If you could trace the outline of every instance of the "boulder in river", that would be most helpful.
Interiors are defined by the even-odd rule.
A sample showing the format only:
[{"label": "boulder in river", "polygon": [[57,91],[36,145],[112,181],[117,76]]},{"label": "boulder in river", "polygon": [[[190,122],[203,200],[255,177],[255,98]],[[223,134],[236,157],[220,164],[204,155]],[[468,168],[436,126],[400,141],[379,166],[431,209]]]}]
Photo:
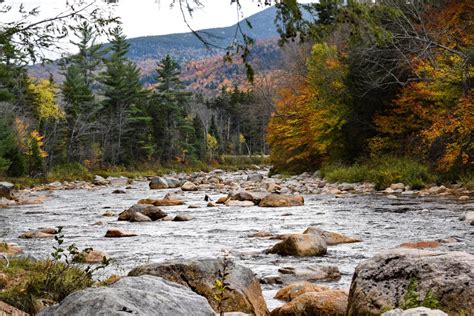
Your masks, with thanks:
[{"label": "boulder in river", "polygon": [[326,288],[328,289],[317,291],[307,292],[298,296],[282,306],[275,309],[271,312],[271,316],[280,316],[309,315],[321,315],[342,316],[346,315],[348,294],[342,290]]},{"label": "boulder in river", "polygon": [[149,184],[149,188],[152,189],[165,189],[169,187],[167,182],[165,178],[161,177],[153,177],[150,182]]},{"label": "boulder in river", "polygon": [[193,219],[193,217],[187,214],[179,214],[181,215],[176,215],[173,220],[174,221],[182,222],[183,221],[189,221]]},{"label": "boulder in river", "polygon": [[315,226],[310,226],[305,230],[303,234],[309,234],[318,235],[323,238],[328,246],[336,245],[344,243],[350,243],[361,242],[361,240],[360,239],[352,238],[336,232],[332,232],[323,230]]},{"label": "boulder in river", "polygon": [[126,186],[131,181],[127,178],[122,176],[118,177],[108,177],[107,179],[112,186]]},{"label": "boulder in river", "polygon": [[307,281],[311,282],[320,281],[332,281],[341,279],[341,274],[337,266],[307,265],[309,266],[293,268],[295,267],[282,267],[277,270],[280,274],[280,279],[283,284],[290,284],[296,282]]},{"label": "boulder in river", "polygon": [[110,259],[110,256],[106,253],[102,251],[94,249],[86,249],[74,256],[74,260],[75,262],[86,263],[102,263],[104,259],[106,260]]},{"label": "boulder in river", "polygon": [[208,316],[216,316],[214,312],[204,297],[196,294],[184,286],[153,276],[141,276],[139,277],[124,277],[115,283],[108,287],[104,287],[90,288],[76,292],[68,296],[58,305],[46,308],[37,315],[40,316],[59,316],[82,315],[108,315],[112,316],[133,315],[149,316],[164,315],[185,315]]},{"label": "boulder in river", "polygon": [[142,199],[138,201],[138,204],[145,204],[157,206],[177,206],[186,204],[182,200],[175,198],[152,199],[147,198],[148,199]]},{"label": "boulder in river", "polygon": [[263,180],[264,178],[265,177],[261,174],[251,174],[247,176],[247,181],[254,182],[259,182]]},{"label": "boulder in river", "polygon": [[189,181],[186,181],[181,187],[182,190],[185,191],[196,191],[198,190],[198,186],[197,186],[193,183]]},{"label": "boulder in river", "polygon": [[169,177],[165,177],[167,178],[164,178],[168,186],[168,188],[177,188],[181,186],[182,182],[179,180],[175,178]]},{"label": "boulder in river", "polygon": [[288,195],[270,194],[262,199],[259,204],[260,207],[283,207],[296,206],[300,206],[304,205],[304,200],[303,196],[298,195],[292,196]]},{"label": "boulder in river", "polygon": [[0,198],[3,197],[7,199],[14,199],[13,193],[14,189],[14,184],[7,182],[0,182]]},{"label": "boulder in river", "polygon": [[226,206],[231,207],[250,207],[255,205],[254,202],[250,201],[245,201],[231,200],[227,200],[225,203]]},{"label": "boulder in river", "polygon": [[462,311],[467,315],[474,315],[474,256],[464,252],[442,252],[413,249],[397,249],[381,253],[363,262],[356,267],[351,286],[347,314],[356,316],[369,314],[380,315],[385,308],[396,308],[405,296],[410,280],[417,280],[417,292],[422,301],[429,290],[438,301],[440,308],[449,314],[456,315]]},{"label": "boulder in river", "polygon": [[136,219],[135,213],[140,213],[144,215],[150,219],[150,220],[154,221],[158,220],[167,216],[168,215],[159,208],[155,206],[143,204],[136,204],[128,209],[120,213],[118,219],[120,221],[135,221],[132,219]]},{"label": "boulder in river", "polygon": [[101,176],[97,175],[94,177],[93,184],[103,186],[108,185],[110,182]]},{"label": "boulder in river", "polygon": [[42,229],[28,231],[22,234],[19,238],[24,239],[29,239],[48,238],[52,238],[58,233],[57,229],[53,228],[40,228]]},{"label": "boulder in river", "polygon": [[320,256],[326,254],[327,250],[327,246],[325,240],[318,235],[308,234],[290,234],[287,238],[273,246],[268,252],[271,253],[275,253],[284,256]]},{"label": "boulder in river", "polygon": [[275,295],[274,298],[280,300],[288,302],[301,295],[308,292],[319,292],[324,291],[329,289],[326,287],[319,286],[310,282],[304,281],[300,282],[292,283],[279,290]]},{"label": "boulder in river", "polygon": [[[198,260],[178,260],[159,263],[149,264],[135,268],[129,274],[129,276],[150,275],[158,276],[173,282],[181,284],[190,288],[196,293],[205,297],[213,308],[218,312],[220,304],[224,312],[233,312],[237,311],[258,316],[268,315],[268,310],[264,299],[262,293],[259,281],[251,270],[247,268],[229,261],[221,259],[202,259]],[[216,291],[214,281],[220,279],[223,272],[227,273],[226,281],[229,285],[227,290],[224,293],[224,300],[219,304],[215,297]]]},{"label": "boulder in river", "polygon": [[231,196],[230,200],[243,201],[250,201],[256,204],[259,204],[263,198],[268,194],[264,193],[255,192],[243,191],[239,191]]},{"label": "boulder in river", "polygon": [[467,212],[464,216],[464,220],[472,224],[474,224],[474,211],[471,211]]},{"label": "boulder in river", "polygon": [[438,241],[419,241],[415,242],[407,242],[400,244],[400,247],[403,248],[413,248],[417,249],[430,248],[437,248],[441,246],[441,243]]},{"label": "boulder in river", "polygon": [[138,235],[136,233],[124,231],[118,228],[109,228],[106,233],[105,236],[105,237],[112,238],[133,237]]}]

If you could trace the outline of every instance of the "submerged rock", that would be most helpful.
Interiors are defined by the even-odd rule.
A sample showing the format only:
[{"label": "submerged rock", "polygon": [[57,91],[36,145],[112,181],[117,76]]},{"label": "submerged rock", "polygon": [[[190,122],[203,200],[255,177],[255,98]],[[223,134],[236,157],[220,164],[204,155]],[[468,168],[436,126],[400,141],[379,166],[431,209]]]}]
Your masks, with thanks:
[{"label": "submerged rock", "polygon": [[326,244],[329,246],[336,245],[344,243],[350,243],[361,242],[361,240],[359,239],[354,238],[346,236],[342,234],[335,232],[326,231],[314,226],[311,226],[305,230],[303,234],[309,234],[318,235],[325,240]]},{"label": "submerged rock", "polygon": [[150,220],[154,221],[158,220],[167,216],[165,212],[155,206],[143,204],[136,204],[124,211],[119,214],[118,219],[120,221],[140,221],[139,218],[145,219],[141,216],[135,213],[139,213],[149,218]]},{"label": "submerged rock", "polygon": [[58,233],[57,229],[53,228],[43,228],[41,229],[28,231],[22,234],[19,238],[26,239],[48,238],[52,238]]},{"label": "submerged rock", "polygon": [[108,229],[105,235],[105,237],[113,238],[130,237],[137,236],[137,234],[136,233],[124,231],[118,228],[111,228],[109,229]]},{"label": "submerged rock", "polygon": [[38,314],[40,316],[101,315],[119,316],[126,315],[154,316],[159,315],[184,315],[207,316],[216,316],[214,312],[204,297],[196,294],[184,286],[153,276],[142,276],[138,277],[124,277],[115,283],[108,287],[90,288],[76,292],[68,296],[58,305],[47,308]]},{"label": "submerged rock", "polygon": [[174,221],[182,222],[183,221],[189,221],[193,219],[194,218],[190,215],[186,214],[179,214],[181,215],[176,215],[173,220]]},{"label": "submerged rock", "polygon": [[284,256],[318,256],[326,254],[327,250],[327,246],[325,241],[319,235],[305,234],[291,234],[286,238],[282,241],[273,246],[268,252],[271,253],[275,253]]},{"label": "submerged rock", "polygon": [[463,310],[466,315],[474,314],[474,255],[462,252],[441,252],[412,249],[396,249],[382,253],[362,262],[356,267],[352,282],[349,296],[348,315],[380,315],[383,308],[396,308],[406,292],[410,279],[415,279],[417,283],[417,291],[422,299],[426,294],[430,290],[439,303],[439,307],[449,314],[456,314]]},{"label": "submerged rock", "polygon": [[182,200],[175,198],[164,198],[162,199],[142,199],[138,201],[138,204],[144,204],[158,206],[177,206],[186,204]]},{"label": "submerged rock", "polygon": [[102,251],[94,249],[87,249],[74,256],[74,262],[89,263],[99,263],[103,262],[104,258],[106,260],[110,259],[110,256],[106,253]]},{"label": "submerged rock", "polygon": [[262,199],[259,204],[260,207],[280,207],[299,206],[303,206],[304,204],[304,200],[303,196],[295,195],[297,196],[284,195],[274,194],[270,194]]},{"label": "submerged rock", "polygon": [[417,249],[428,248],[437,248],[441,246],[441,243],[438,241],[420,241],[416,242],[408,242],[400,244],[400,247],[403,248],[413,248]]},{"label": "submerged rock", "polygon": [[153,177],[150,182],[149,184],[149,188],[152,189],[165,189],[169,187],[167,182],[165,178],[161,177]]},{"label": "submerged rock", "polygon": [[[204,259],[200,260],[179,260],[150,264],[138,267],[132,270],[128,276],[151,275],[158,276],[171,281],[181,284],[190,288],[196,293],[205,297],[213,308],[217,311],[220,304],[223,311],[228,312],[237,311],[250,314],[254,314],[257,316],[268,315],[268,310],[263,297],[259,281],[250,269],[237,264],[219,259]],[[223,272],[227,273],[226,281],[228,284],[228,290],[224,292],[224,300],[219,303],[215,297],[215,280],[221,278]]]}]

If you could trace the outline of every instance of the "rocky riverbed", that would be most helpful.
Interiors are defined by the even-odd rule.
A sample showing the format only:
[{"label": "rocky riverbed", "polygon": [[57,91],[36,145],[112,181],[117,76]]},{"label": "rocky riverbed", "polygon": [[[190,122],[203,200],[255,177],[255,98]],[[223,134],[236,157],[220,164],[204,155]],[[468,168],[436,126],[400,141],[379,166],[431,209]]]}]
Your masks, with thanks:
[{"label": "rocky riverbed", "polygon": [[[26,254],[36,257],[44,257],[50,253],[55,240],[49,238],[19,239],[23,233],[43,227],[63,226],[66,243],[74,243],[80,248],[92,247],[104,251],[114,260],[104,273],[125,274],[137,265],[171,259],[188,259],[200,257],[219,258],[227,250],[238,263],[251,269],[261,281],[264,295],[270,310],[283,303],[273,298],[276,292],[286,284],[296,281],[310,280],[326,286],[349,289],[356,264],[382,251],[398,247],[402,242],[407,247],[425,247],[474,254],[474,226],[462,218],[474,209],[472,192],[457,187],[451,188],[434,186],[420,191],[411,190],[402,184],[395,184],[383,191],[376,192],[371,184],[328,184],[316,175],[305,174],[289,178],[268,178],[266,168],[258,171],[225,172],[218,170],[208,174],[204,173],[169,175],[159,189],[150,189],[149,180],[107,179],[96,178],[95,184],[81,183],[56,183],[19,193],[23,200],[37,202],[33,204],[13,203],[0,210],[0,240],[18,245]],[[298,257],[267,253],[279,240],[275,239],[279,235],[302,233],[310,226],[346,235],[362,242],[328,245],[326,254],[322,256]],[[147,222],[117,221],[119,213],[145,198],[160,199],[169,193],[185,203],[181,205],[158,207],[173,218],[178,215],[185,219],[181,221],[162,220]],[[236,193],[243,190],[265,194],[273,193],[294,195],[301,194],[304,198],[304,206],[260,207],[251,203],[227,203],[208,206],[205,196],[214,202],[230,193]],[[104,238],[109,228],[119,228],[137,235],[127,238]],[[189,180],[185,191],[179,187]],[[161,183],[156,179],[151,182]]]}]

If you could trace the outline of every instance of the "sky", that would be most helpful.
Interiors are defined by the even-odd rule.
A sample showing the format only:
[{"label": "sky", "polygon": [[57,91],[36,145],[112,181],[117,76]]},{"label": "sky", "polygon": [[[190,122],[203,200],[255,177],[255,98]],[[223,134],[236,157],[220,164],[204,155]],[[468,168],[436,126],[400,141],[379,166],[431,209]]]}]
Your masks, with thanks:
[{"label": "sky", "polygon": [[[189,30],[185,23],[178,6],[170,8],[171,0],[119,0],[118,5],[114,6],[114,13],[122,19],[124,32],[129,38],[141,36],[188,32]],[[204,6],[195,10],[191,19],[188,15],[188,20],[193,29],[202,29],[214,27],[229,26],[235,24],[238,20],[256,13],[265,8],[258,4],[258,0],[241,0],[242,4],[241,16],[237,15],[236,5],[230,5],[230,0],[200,0]],[[12,20],[18,17],[14,14],[21,3],[28,10],[39,6],[41,14],[38,18],[55,15],[65,7],[66,0],[4,0],[4,5],[12,6],[11,12],[7,15],[6,20]],[[104,0],[96,0],[97,5],[103,5]]]}]

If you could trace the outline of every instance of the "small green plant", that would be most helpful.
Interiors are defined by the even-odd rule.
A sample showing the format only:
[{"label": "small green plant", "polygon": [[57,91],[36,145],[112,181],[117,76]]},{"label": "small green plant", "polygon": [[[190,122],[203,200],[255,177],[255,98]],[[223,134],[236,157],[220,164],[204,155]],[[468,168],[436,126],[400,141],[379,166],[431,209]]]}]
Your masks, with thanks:
[{"label": "small green plant", "polygon": [[0,300],[29,313],[34,314],[38,312],[45,306],[59,302],[73,292],[92,286],[95,282],[93,278],[94,272],[104,268],[109,264],[109,260],[104,259],[103,263],[93,267],[89,266],[85,267],[74,264],[73,257],[79,253],[76,245],[71,245],[63,249],[64,237],[62,233],[62,228],[58,228],[58,233],[55,238],[56,244],[53,248],[50,258],[39,260],[35,260],[25,257],[15,257],[10,260],[10,266],[0,265],[0,272],[4,273],[11,281],[10,286],[4,289],[0,294]]},{"label": "small green plant", "polygon": [[224,316],[224,308],[223,304],[228,298],[225,293],[228,289],[230,285],[227,280],[229,274],[229,270],[231,263],[230,257],[228,252],[225,252],[223,256],[223,268],[219,272],[218,278],[214,282],[214,292],[213,297],[217,303],[217,310],[220,314],[220,316]]},{"label": "small green plant", "polygon": [[422,300],[417,290],[417,281],[415,278],[411,278],[408,285],[406,292],[403,298],[400,303],[399,307],[404,310],[419,307],[425,307],[433,309],[439,308],[439,302],[430,288]]}]

